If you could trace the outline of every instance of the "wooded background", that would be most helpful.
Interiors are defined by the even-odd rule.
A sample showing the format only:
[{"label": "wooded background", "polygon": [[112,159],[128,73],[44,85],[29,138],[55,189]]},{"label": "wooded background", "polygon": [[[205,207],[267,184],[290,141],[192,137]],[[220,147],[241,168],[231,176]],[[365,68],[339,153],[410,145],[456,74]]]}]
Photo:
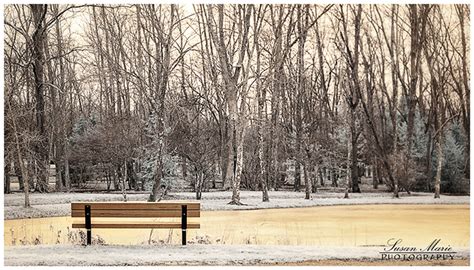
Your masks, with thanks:
[{"label": "wooded background", "polygon": [[[261,190],[263,201],[269,200],[268,191],[281,189],[291,181],[294,190],[304,189],[307,200],[322,185],[345,187],[345,197],[351,192],[360,192],[359,181],[364,169],[370,168],[374,189],[383,184],[397,197],[400,191],[422,191],[440,193],[469,193],[470,49],[469,5],[82,5],[35,5],[5,5],[4,72],[5,157],[5,193],[10,192],[11,177],[15,174],[27,198],[30,191],[42,192],[79,190],[92,181],[105,181],[109,190],[151,190],[150,200],[155,202],[165,190],[174,187],[169,177],[179,168],[179,176],[189,183],[200,200],[201,192],[214,188],[233,191],[231,203],[240,204],[240,189]],[[54,189],[48,186],[50,164],[55,164],[56,184]],[[287,173],[287,162],[294,162],[294,173]]]}]

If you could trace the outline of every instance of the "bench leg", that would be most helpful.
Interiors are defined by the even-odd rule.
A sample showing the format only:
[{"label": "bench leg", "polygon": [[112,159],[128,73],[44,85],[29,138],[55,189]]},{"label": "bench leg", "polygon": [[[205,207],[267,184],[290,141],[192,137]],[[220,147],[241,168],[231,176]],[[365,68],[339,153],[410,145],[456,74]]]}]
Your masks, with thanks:
[{"label": "bench leg", "polygon": [[91,212],[90,205],[85,205],[85,224],[87,236],[87,245],[91,245]]},{"label": "bench leg", "polygon": [[187,205],[182,205],[182,218],[181,222],[182,234],[182,245],[186,245],[186,238],[187,220]]}]

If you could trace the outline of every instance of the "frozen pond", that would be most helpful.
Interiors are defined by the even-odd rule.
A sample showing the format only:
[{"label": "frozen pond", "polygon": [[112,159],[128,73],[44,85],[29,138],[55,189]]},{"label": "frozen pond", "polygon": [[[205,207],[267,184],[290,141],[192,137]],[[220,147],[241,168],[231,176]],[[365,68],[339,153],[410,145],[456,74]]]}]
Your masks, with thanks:
[{"label": "frozen pond", "polygon": [[[248,210],[242,211],[201,211],[201,230],[188,230],[188,241],[217,244],[295,245],[307,245],[324,247],[331,246],[376,246],[385,245],[390,238],[403,239],[404,245],[426,246],[435,239],[442,239],[442,244],[454,247],[469,247],[469,205],[361,205],[327,206],[300,208]],[[5,220],[4,233],[5,246],[20,245],[74,243],[79,241],[79,229],[71,229],[72,218],[68,217],[52,217],[48,218]],[[100,237],[107,244],[146,244],[150,241],[180,244],[180,230],[126,229],[93,229],[93,237]]]}]

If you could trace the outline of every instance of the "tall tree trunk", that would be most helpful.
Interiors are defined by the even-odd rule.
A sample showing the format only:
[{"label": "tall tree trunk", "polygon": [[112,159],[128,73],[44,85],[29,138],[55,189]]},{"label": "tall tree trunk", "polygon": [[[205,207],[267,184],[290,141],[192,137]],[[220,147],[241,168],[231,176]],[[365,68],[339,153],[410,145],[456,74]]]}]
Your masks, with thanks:
[{"label": "tall tree trunk", "polygon": [[[231,64],[224,34],[224,5],[221,4],[217,6],[218,12],[218,19],[217,26],[215,29],[212,20],[208,20],[208,28],[215,45],[217,49],[221,72],[224,81],[225,97],[227,103],[229,114],[228,132],[229,140],[228,145],[233,147],[228,147],[229,152],[228,157],[226,179],[232,178],[232,198],[230,204],[241,205],[240,198],[240,184],[243,161],[243,143],[246,124],[245,115],[247,113],[245,109],[246,97],[243,88],[239,83],[240,74],[242,71],[243,62],[248,49],[248,39],[250,22],[253,6],[249,5],[237,6],[239,14],[243,14],[243,16],[237,19],[240,26],[238,30],[239,32],[239,49],[237,53],[237,62]],[[209,5],[208,10],[209,17],[213,18],[213,7]],[[239,93],[241,100],[240,114],[238,107],[239,99],[238,101]]]},{"label": "tall tree trunk", "polygon": [[[27,166],[26,168],[24,162],[24,160],[22,156],[19,144],[19,140],[17,137],[16,141],[17,147],[16,145],[18,158],[20,161],[20,165],[22,178],[24,182],[24,189],[23,189],[25,197],[24,207],[27,208],[31,207],[30,204],[29,192],[30,190],[30,179]],[[29,161],[27,165],[31,166]]]},{"label": "tall tree trunk", "polygon": [[[285,58],[282,52],[283,38],[283,27],[284,5],[279,6],[278,18],[273,26],[274,27],[275,43],[272,49],[272,62],[271,71],[272,81],[271,85],[272,89],[271,104],[271,120],[270,131],[268,135],[269,149],[269,156],[267,160],[268,164],[269,185],[274,191],[278,188],[277,186],[279,173],[278,172],[278,145],[279,131],[278,127],[280,106],[280,97],[282,89],[282,77],[284,73],[283,63]],[[274,7],[270,7],[271,11]]]},{"label": "tall tree trunk", "polygon": [[[123,171],[122,184],[121,186],[122,190],[122,194],[124,202],[127,202],[126,184],[126,182],[128,178],[128,172],[127,165],[127,161],[124,161],[123,166]],[[120,168],[119,169],[120,171]]]},{"label": "tall tree trunk", "polygon": [[230,112],[230,107],[229,109],[229,118],[227,126],[227,140],[226,145],[227,149],[226,154],[227,152],[226,165],[226,171],[224,179],[223,188],[225,190],[229,190],[233,185],[233,181],[235,169],[235,158],[236,160],[234,144],[235,138],[235,132],[234,128],[235,124],[235,120],[233,120],[234,115]]},{"label": "tall tree trunk", "polygon": [[320,184],[323,188],[325,186],[324,179],[323,175],[322,170],[319,166],[317,170],[315,168],[314,170],[318,175],[319,176]]},{"label": "tall tree trunk", "polygon": [[352,173],[351,166],[352,154],[353,154],[351,149],[352,147],[352,142],[351,144],[352,138],[352,132],[349,132],[349,134],[347,142],[347,146],[346,173],[346,186],[344,198],[349,198],[349,193],[351,186]]},{"label": "tall tree trunk", "polygon": [[[245,132],[243,127],[239,127],[239,131],[241,132],[238,137],[237,153],[236,154],[237,156],[235,168],[235,176],[233,179],[233,190],[231,204],[235,204],[239,205],[243,203],[240,202],[240,186],[242,173],[243,161],[243,156],[244,136],[244,132]],[[239,123],[240,126],[244,123]],[[242,119],[238,122],[240,122],[244,119]]]},{"label": "tall tree trunk", "polygon": [[[302,100],[305,89],[305,80],[304,73],[305,69],[304,56],[305,50],[304,52],[306,37],[306,33],[305,29],[308,22],[308,13],[309,15],[308,5],[306,5],[304,12],[301,5],[297,5],[297,15],[298,19],[297,24],[299,40],[298,41],[297,66],[297,74],[298,72],[297,81],[296,97],[295,112],[295,116],[296,142],[295,148],[296,158],[294,182],[294,189],[298,192],[301,181],[301,170],[300,166],[302,157],[301,151],[303,122],[302,117]],[[305,183],[307,181],[305,178]]]},{"label": "tall tree trunk", "polygon": [[429,10],[426,6],[421,5],[418,11],[418,5],[414,4],[409,4],[410,30],[410,80],[408,88],[408,93],[405,93],[408,112],[407,119],[407,142],[405,162],[405,175],[408,176],[408,170],[409,166],[412,161],[412,150],[414,135],[415,114],[417,98],[416,93],[417,84],[419,83],[421,56],[421,52],[425,35],[426,18],[428,14]]},{"label": "tall tree trunk", "polygon": [[[337,183],[338,177],[337,175],[336,177],[336,170],[335,168],[331,168],[330,172],[332,177],[332,182],[331,182],[333,187],[338,187],[338,181]],[[340,175],[340,173],[337,174]],[[341,170],[342,172],[342,167]]]},{"label": "tall tree trunk", "polygon": [[[28,147],[28,143],[23,141],[23,142],[20,141],[19,132],[17,125],[16,119],[14,117],[12,120],[13,131],[15,142],[15,148],[17,156],[18,163],[20,168],[21,176],[22,180],[23,178],[24,187],[23,189],[25,197],[24,207],[26,208],[30,207],[30,202],[29,195],[30,187],[28,169],[29,168],[25,167],[25,163],[21,149],[21,145],[26,144],[25,146]],[[12,107],[10,102],[7,102],[9,111],[12,116],[13,114]],[[7,100],[11,100],[9,99],[7,98]]]},{"label": "tall tree trunk", "polygon": [[351,175],[351,182],[352,192],[355,193],[359,193],[361,192],[359,186],[358,181],[359,183],[358,162],[357,140],[358,135],[357,134],[355,120],[355,116],[351,113],[351,149],[350,147],[351,153],[350,161]]},{"label": "tall tree trunk", "polygon": [[[269,200],[268,190],[267,183],[267,177],[268,173],[266,171],[265,159],[264,150],[265,145],[264,144],[264,137],[262,133],[262,129],[260,126],[258,130],[259,142],[259,147],[258,151],[259,165],[260,169],[259,174],[260,183],[262,190],[262,201],[264,202],[268,202]],[[260,115],[261,115],[263,110],[259,110]],[[261,108],[263,109],[263,105],[260,107],[260,105],[258,106]]]},{"label": "tall tree trunk", "polygon": [[[170,63],[170,54],[172,34],[175,20],[175,5],[173,3],[170,10],[170,24],[166,38],[164,37],[161,38],[155,37],[156,55],[156,60],[161,59],[161,63],[157,72],[157,82],[155,86],[155,92],[154,94],[158,99],[157,105],[154,104],[154,110],[157,115],[157,124],[156,122],[158,138],[156,170],[154,177],[154,183],[152,189],[152,193],[150,194],[149,201],[155,202],[158,198],[158,193],[160,189],[163,176],[163,155],[165,152],[165,100],[168,86]],[[161,29],[161,21],[154,21],[154,25],[153,28]],[[160,48],[162,52],[160,56]]]},{"label": "tall tree trunk", "polygon": [[440,131],[436,145],[437,153],[437,159],[438,159],[436,176],[435,181],[435,191],[434,198],[440,198],[440,189],[442,172],[443,160],[443,154],[444,156],[443,149],[443,143],[444,145],[443,138],[443,133],[444,132]]},{"label": "tall tree trunk", "polygon": [[71,189],[71,179],[70,175],[69,156],[69,143],[66,138],[65,146],[64,161],[64,174],[65,186],[68,193]]},{"label": "tall tree trunk", "polygon": [[[427,192],[431,192],[432,174],[432,133],[430,125],[429,124],[428,128],[426,154],[426,176],[427,182]],[[430,119],[432,118],[430,117],[429,117]]]},{"label": "tall tree trunk", "polygon": [[304,176],[305,182],[305,199],[309,200],[310,199],[311,199],[312,186],[312,182],[310,179],[309,174],[308,176],[308,171],[307,166],[308,168],[308,164],[306,161],[303,165]]},{"label": "tall tree trunk", "polygon": [[410,37],[410,79],[409,90],[406,96],[406,100],[408,112],[407,121],[407,133],[406,164],[409,164],[411,161],[411,150],[413,134],[414,124],[415,111],[416,93],[416,89],[418,77],[417,59],[418,57],[418,35],[419,37],[418,28],[419,23],[418,12],[418,8],[416,4],[413,4],[409,6],[410,12],[410,30],[411,28]]},{"label": "tall tree trunk", "polygon": [[[269,156],[267,161],[269,170],[269,184],[271,189],[277,190],[278,174],[278,142],[277,144],[279,130],[278,129],[278,123],[279,105],[280,101],[279,96],[280,93],[279,82],[274,82],[274,88],[272,93],[271,102],[271,122],[269,135],[268,140],[270,144],[269,147]],[[277,75],[274,75],[276,80],[280,80]]]},{"label": "tall tree trunk", "polygon": [[320,168],[318,164],[317,166],[312,166],[311,169],[312,174],[311,179],[311,191],[312,193],[316,193],[317,192],[318,176],[320,177],[320,180],[322,180],[322,173]]},{"label": "tall tree trunk", "polygon": [[[356,121],[357,108],[361,97],[360,92],[360,85],[358,72],[359,66],[360,36],[362,5],[357,5],[357,11],[354,11],[354,47],[352,52],[349,45],[349,37],[347,28],[348,24],[344,14],[344,9],[342,5],[340,6],[341,12],[341,18],[343,21],[343,31],[342,35],[348,61],[347,66],[347,70],[349,81],[346,97],[346,101],[348,106],[350,137],[349,141],[350,147],[350,158],[348,166],[350,166],[350,175],[351,185],[346,188],[352,187],[352,192],[361,192],[358,183],[358,172],[357,161],[358,157],[357,144],[358,135]],[[348,191],[346,189],[345,198],[348,198]]]},{"label": "tall tree trunk", "polygon": [[154,175],[154,179],[153,183],[152,192],[150,195],[149,200],[151,202],[156,202],[158,198],[159,191],[161,186],[161,182],[163,175],[163,164],[161,156],[162,156],[163,150],[163,143],[161,143],[162,139],[160,139],[160,142],[158,147],[158,151],[157,155],[159,156],[156,161],[156,171]]},{"label": "tall tree trunk", "polygon": [[11,165],[10,162],[6,161],[4,161],[4,192],[5,194],[9,194],[11,191],[11,183],[10,178],[11,180],[10,173],[10,169]]},{"label": "tall tree trunk", "polygon": [[[294,182],[294,190],[299,192],[301,180],[301,167],[300,158],[296,157],[295,159],[295,163]],[[296,151],[298,155],[299,150],[300,151],[301,151],[299,143],[298,144],[299,139],[297,138],[296,148],[295,153]]]},{"label": "tall tree trunk", "polygon": [[[228,133],[230,134],[229,143],[229,153],[227,167],[228,168],[226,176],[228,179],[227,181],[231,184],[232,190],[232,198],[231,203],[235,203],[238,204],[240,199],[240,191],[238,190],[240,187],[240,183],[241,182],[237,183],[237,166],[239,155],[236,143],[237,143],[236,133],[237,113],[237,97],[232,94],[227,97],[229,109],[229,116]],[[227,90],[232,92],[235,90]]]},{"label": "tall tree trunk", "polygon": [[266,170],[265,159],[265,153],[264,155],[265,147],[264,136],[263,132],[265,125],[266,121],[266,117],[264,117],[264,113],[266,96],[266,88],[261,86],[260,73],[260,59],[261,53],[258,40],[258,35],[255,35],[254,40],[256,48],[257,53],[256,58],[257,90],[258,121],[257,129],[258,143],[258,150],[259,172],[258,179],[259,177],[260,184],[262,191],[262,202],[268,202],[269,200],[268,189],[267,185],[268,177],[268,171]]},{"label": "tall tree trunk", "polygon": [[196,200],[201,200],[202,194],[203,177],[204,173],[203,174],[202,169],[198,169],[197,171],[196,180],[195,188],[196,196]]},{"label": "tall tree trunk", "polygon": [[45,128],[45,112],[44,89],[44,43],[46,36],[45,18],[47,11],[47,5],[37,4],[32,4],[30,5],[34,23],[35,29],[32,36],[33,69],[35,85],[35,104],[36,126],[36,131],[39,137],[39,139],[35,146],[35,151],[38,156],[38,163],[37,161],[38,170],[36,190],[40,192],[48,192],[48,169],[49,165],[48,158],[48,135]]},{"label": "tall tree trunk", "polygon": [[374,189],[378,189],[378,185],[379,181],[377,176],[377,172],[378,162],[376,158],[373,158],[372,169],[372,177],[373,187]]},{"label": "tall tree trunk", "polygon": [[390,115],[391,113],[393,140],[393,150],[395,154],[398,150],[398,131],[397,126],[398,126],[397,122],[398,94],[398,80],[397,76],[399,59],[396,51],[398,51],[395,40],[396,32],[396,27],[398,19],[398,5],[393,4],[391,8],[391,27],[390,42],[391,66],[392,92],[392,105]]},{"label": "tall tree trunk", "polygon": [[221,178],[222,184],[222,189],[227,190],[230,186],[231,185],[227,182],[228,163],[227,165],[228,158],[227,153],[229,148],[227,145],[228,141],[227,138],[227,134],[225,124],[225,117],[221,116],[222,114],[221,112],[220,114],[220,126],[220,159]]}]

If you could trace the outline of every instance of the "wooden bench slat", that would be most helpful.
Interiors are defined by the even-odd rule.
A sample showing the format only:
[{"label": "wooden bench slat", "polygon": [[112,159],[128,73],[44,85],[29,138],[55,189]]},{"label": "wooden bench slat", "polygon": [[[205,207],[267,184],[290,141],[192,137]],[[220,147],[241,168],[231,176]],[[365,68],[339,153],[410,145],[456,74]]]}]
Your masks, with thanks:
[{"label": "wooden bench slat", "polygon": [[[159,229],[181,229],[181,223],[122,223],[98,224],[92,224],[92,229],[102,229],[100,228],[107,229],[105,228],[112,229],[152,229],[150,228]],[[187,226],[188,229],[199,229],[201,224],[197,223],[188,223]],[[71,228],[85,228],[85,224],[73,223]]]},{"label": "wooden bench slat", "polygon": [[140,210],[158,209],[177,210],[181,210],[181,205],[187,205],[187,210],[200,210],[200,203],[192,202],[193,203],[179,202],[160,202],[156,203],[140,202],[76,202],[71,204],[71,210],[84,210],[85,205],[91,205],[91,210],[98,209],[96,210],[103,209],[101,210],[110,209],[115,209]]},{"label": "wooden bench slat", "polygon": [[[179,210],[162,210],[158,209],[148,210],[141,210],[119,209],[103,209],[98,210],[91,207],[91,217],[110,217],[127,218],[154,217],[158,218],[163,217],[181,217],[182,213],[181,209]],[[78,210],[73,209],[71,213],[71,217],[84,217],[85,213],[84,209]],[[188,217],[200,217],[200,210],[187,210]]]}]

